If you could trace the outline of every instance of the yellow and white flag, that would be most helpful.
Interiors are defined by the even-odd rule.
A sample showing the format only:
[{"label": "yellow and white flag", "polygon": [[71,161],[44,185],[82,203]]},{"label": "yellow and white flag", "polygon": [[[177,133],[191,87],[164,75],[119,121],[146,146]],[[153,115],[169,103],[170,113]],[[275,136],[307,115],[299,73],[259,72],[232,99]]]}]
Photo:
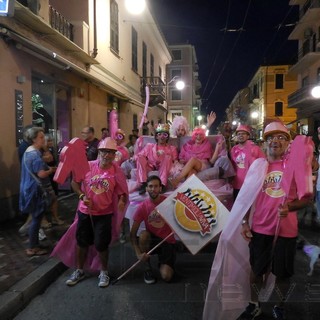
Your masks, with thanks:
[{"label": "yellow and white flag", "polygon": [[198,252],[222,230],[224,225],[228,218],[229,212],[213,193],[207,188],[205,184],[194,175],[192,175],[164,201],[155,208],[193,255]]}]

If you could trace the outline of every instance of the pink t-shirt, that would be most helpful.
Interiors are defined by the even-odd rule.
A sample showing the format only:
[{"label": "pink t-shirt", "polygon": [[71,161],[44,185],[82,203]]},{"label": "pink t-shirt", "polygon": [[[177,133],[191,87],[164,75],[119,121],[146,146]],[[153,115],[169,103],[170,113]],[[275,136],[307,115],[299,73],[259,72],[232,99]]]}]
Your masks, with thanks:
[{"label": "pink t-shirt", "polygon": [[116,180],[116,170],[114,166],[108,169],[101,169],[99,166],[99,160],[95,161],[89,161],[90,171],[86,175],[84,181],[82,181],[81,189],[86,195],[88,197],[92,199],[93,205],[91,209],[86,206],[83,201],[80,201],[78,208],[82,213],[96,215],[113,214],[113,205],[112,201],[114,192],[122,194]]},{"label": "pink t-shirt", "polygon": [[[275,233],[278,219],[278,209],[281,204],[283,204],[285,193],[281,186],[282,185],[283,171],[283,161],[279,160],[269,164],[268,171],[264,181],[262,189],[256,200],[252,223],[252,230],[258,233],[269,235],[274,235]],[[297,212],[290,211],[287,217],[281,219],[279,232],[279,236],[288,237],[296,237],[298,233],[298,227]],[[298,198],[297,195],[297,190],[295,181],[293,179],[287,200],[285,201],[290,202]]]},{"label": "pink t-shirt", "polygon": [[[167,197],[161,195],[159,200],[155,203],[148,199],[142,202],[137,209],[134,215],[133,220],[139,223],[144,221],[146,228],[146,230],[158,237],[163,239],[169,235],[172,231],[168,224],[167,224],[156,210],[154,210],[156,206],[160,204]],[[167,243],[175,243],[174,235],[173,235],[167,239]]]},{"label": "pink t-shirt", "polygon": [[251,141],[247,140],[243,147],[239,144],[235,146],[231,149],[231,160],[235,170],[236,174],[232,182],[233,188],[236,189],[240,189],[243,183],[250,166],[255,159],[260,158],[265,158],[265,156],[261,149],[257,146]]}]

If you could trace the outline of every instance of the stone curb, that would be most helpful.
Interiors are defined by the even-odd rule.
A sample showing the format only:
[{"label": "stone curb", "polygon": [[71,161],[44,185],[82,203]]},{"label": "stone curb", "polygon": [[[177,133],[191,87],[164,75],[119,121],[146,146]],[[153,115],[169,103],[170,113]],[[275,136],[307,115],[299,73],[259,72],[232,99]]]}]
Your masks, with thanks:
[{"label": "stone curb", "polygon": [[5,292],[0,296],[0,320],[7,320],[11,319],[37,295],[42,292],[54,281],[68,268],[61,263],[61,262],[53,258],[51,258],[44,263],[26,277],[14,285]]}]

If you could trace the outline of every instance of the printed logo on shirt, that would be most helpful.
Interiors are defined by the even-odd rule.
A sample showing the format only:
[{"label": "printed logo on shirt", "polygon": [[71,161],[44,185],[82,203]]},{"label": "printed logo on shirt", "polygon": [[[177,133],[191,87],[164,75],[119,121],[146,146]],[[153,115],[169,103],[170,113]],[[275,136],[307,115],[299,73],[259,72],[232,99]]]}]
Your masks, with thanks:
[{"label": "printed logo on shirt", "polygon": [[98,175],[94,175],[90,180],[90,189],[96,194],[100,194],[109,190],[109,183],[108,179],[104,176]]},{"label": "printed logo on shirt", "polygon": [[149,224],[155,228],[162,228],[165,224],[165,222],[158,212],[155,210],[153,210],[148,217],[148,224]]},{"label": "printed logo on shirt", "polygon": [[191,232],[199,232],[203,236],[211,233],[213,227],[217,222],[217,208],[216,203],[214,199],[210,194],[203,190],[199,189],[192,189],[188,188],[183,192],[178,192],[174,199],[175,201],[174,214],[178,224],[184,229]]},{"label": "printed logo on shirt", "polygon": [[285,194],[284,190],[281,187],[281,182],[283,174],[283,172],[279,171],[273,171],[269,173],[268,173],[264,181],[262,191],[269,195],[270,197],[274,198],[278,198],[284,196]]},{"label": "printed logo on shirt", "polygon": [[236,156],[235,160],[235,164],[236,162],[237,167],[242,169],[245,168],[245,153],[241,152]]}]

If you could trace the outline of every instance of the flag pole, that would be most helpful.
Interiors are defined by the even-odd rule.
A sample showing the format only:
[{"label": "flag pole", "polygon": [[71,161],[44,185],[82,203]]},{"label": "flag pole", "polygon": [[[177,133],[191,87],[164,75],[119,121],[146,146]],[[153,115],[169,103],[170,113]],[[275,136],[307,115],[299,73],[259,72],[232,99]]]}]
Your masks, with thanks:
[{"label": "flag pole", "polygon": [[[116,284],[116,283],[132,270],[141,262],[141,260],[137,260],[132,266],[123,273],[116,279],[111,282],[112,285]],[[174,232],[172,232],[167,236],[160,242],[149,251],[147,252],[148,256],[150,254],[161,245],[169,238],[174,235]]]}]

